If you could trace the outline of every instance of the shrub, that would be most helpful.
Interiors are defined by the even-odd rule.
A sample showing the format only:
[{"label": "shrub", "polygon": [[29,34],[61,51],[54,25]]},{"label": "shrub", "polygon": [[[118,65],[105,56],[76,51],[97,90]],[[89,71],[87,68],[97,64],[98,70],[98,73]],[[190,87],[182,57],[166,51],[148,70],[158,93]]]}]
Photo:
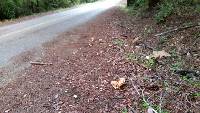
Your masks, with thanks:
[{"label": "shrub", "polygon": [[15,18],[20,16],[29,15],[33,13],[37,13],[49,10],[60,8],[70,7],[70,6],[82,3],[98,1],[96,0],[0,0],[0,19],[8,19]]},{"label": "shrub", "polygon": [[157,22],[164,22],[168,16],[170,16],[172,14],[181,15],[179,16],[184,16],[192,13],[193,12],[199,12],[200,10],[200,0],[131,0],[134,1],[134,2],[131,7],[135,7],[133,8],[132,9],[134,13],[136,9],[137,11],[137,13],[141,13],[148,10],[148,11],[152,9],[156,9],[157,11],[155,12],[157,12],[154,17]]},{"label": "shrub", "polygon": [[1,16],[0,17],[1,19],[6,18],[11,19],[9,18],[14,18],[15,17],[15,13],[16,7],[14,2],[12,1],[14,0],[1,0],[0,3],[0,12]]},{"label": "shrub", "polygon": [[159,12],[155,15],[155,19],[157,22],[161,22],[165,21],[166,18],[173,13],[173,8],[174,10],[173,3],[171,2],[165,2],[159,6],[161,8],[157,11]]}]

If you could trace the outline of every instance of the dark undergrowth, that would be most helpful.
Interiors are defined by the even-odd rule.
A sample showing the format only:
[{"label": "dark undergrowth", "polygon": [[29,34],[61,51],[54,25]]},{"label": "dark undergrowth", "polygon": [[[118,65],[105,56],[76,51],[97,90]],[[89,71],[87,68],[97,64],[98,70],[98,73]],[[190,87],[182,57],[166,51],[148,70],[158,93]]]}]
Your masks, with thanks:
[{"label": "dark undergrowth", "polygon": [[135,2],[131,3],[133,4],[129,6],[129,12],[133,14],[139,16],[137,15],[142,16],[146,14],[144,13],[152,13],[151,15],[157,23],[162,23],[166,21],[168,17],[172,16],[170,15],[184,16],[188,16],[199,13],[200,9],[200,1],[198,0],[135,0]]}]

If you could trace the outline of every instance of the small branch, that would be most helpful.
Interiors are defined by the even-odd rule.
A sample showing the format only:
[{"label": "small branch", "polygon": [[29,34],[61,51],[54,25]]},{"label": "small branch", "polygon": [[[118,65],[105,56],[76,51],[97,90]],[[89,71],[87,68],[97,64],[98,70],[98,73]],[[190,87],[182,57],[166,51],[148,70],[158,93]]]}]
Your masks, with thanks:
[{"label": "small branch", "polygon": [[40,62],[35,62],[31,61],[30,64],[35,65],[54,65],[52,63],[48,63]]},{"label": "small branch", "polygon": [[179,31],[190,28],[200,26],[200,24],[198,22],[197,24],[191,25],[190,26],[178,27],[174,29],[164,32],[154,35],[157,37],[158,36],[162,36],[167,34],[170,33],[177,31]]},{"label": "small branch", "polygon": [[135,90],[137,92],[138,96],[142,96],[141,95],[137,87],[133,84],[133,81],[130,77],[131,83],[131,84]]},{"label": "small branch", "polygon": [[174,72],[175,74],[184,75],[192,74],[196,77],[199,77],[200,76],[200,72],[199,71],[189,70],[175,70]]},{"label": "small branch", "polygon": [[145,47],[143,48],[153,50],[155,49],[152,47],[151,47],[145,43],[142,43],[138,45]]},{"label": "small branch", "polygon": [[160,95],[160,100],[159,109],[159,113],[163,112],[162,111],[162,106],[163,96],[162,91]]}]

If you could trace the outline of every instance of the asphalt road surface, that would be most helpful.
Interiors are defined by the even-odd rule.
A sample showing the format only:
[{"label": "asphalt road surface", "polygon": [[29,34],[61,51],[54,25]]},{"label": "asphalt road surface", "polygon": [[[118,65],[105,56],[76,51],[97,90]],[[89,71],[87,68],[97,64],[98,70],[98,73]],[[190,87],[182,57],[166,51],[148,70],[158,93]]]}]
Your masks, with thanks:
[{"label": "asphalt road surface", "polygon": [[59,12],[52,14],[28,20],[18,23],[0,27],[0,67],[2,67],[7,64],[10,60],[12,58],[21,53],[29,50],[33,48],[41,46],[44,43],[53,40],[57,36],[62,33],[88,21],[105,11],[117,5],[120,1],[121,0],[105,0],[101,1],[98,1],[98,2],[81,5],[80,6],[69,9],[63,10]]}]

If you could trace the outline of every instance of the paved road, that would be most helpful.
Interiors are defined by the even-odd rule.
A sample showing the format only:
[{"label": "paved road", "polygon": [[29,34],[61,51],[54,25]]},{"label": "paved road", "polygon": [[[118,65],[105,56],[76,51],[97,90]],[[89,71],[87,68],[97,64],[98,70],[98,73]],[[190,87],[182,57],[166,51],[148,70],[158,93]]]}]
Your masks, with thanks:
[{"label": "paved road", "polygon": [[21,53],[33,48],[41,46],[41,44],[46,43],[44,42],[50,41],[60,34],[76,26],[86,22],[93,18],[99,14],[118,4],[121,0],[104,0],[98,2],[81,5],[75,8],[70,9],[56,13],[36,18],[19,23],[6,26],[0,27],[0,67],[3,66],[8,63],[11,58]]}]

